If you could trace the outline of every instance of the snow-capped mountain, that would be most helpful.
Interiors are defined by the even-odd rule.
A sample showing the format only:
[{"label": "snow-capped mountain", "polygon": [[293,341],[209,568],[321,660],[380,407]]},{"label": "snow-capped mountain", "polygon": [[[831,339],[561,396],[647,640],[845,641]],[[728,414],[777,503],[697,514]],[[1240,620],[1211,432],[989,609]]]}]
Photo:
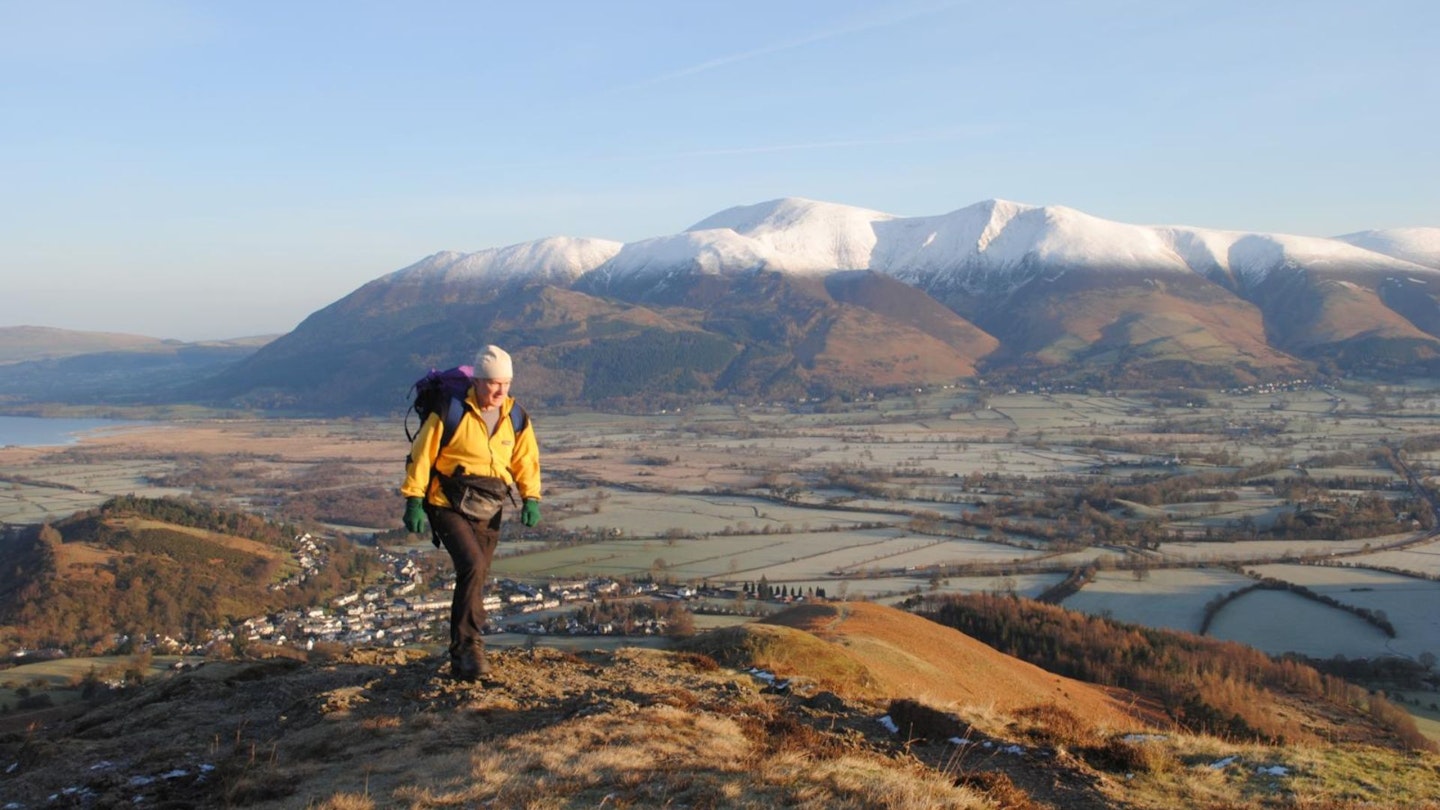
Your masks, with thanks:
[{"label": "snow-capped mountain", "polygon": [[1333,239],[1170,226],[1144,226],[1111,221],[1061,206],[1036,206],[993,199],[937,216],[901,217],[872,210],[790,197],[726,210],[705,219],[678,235],[628,244],[615,258],[594,270],[596,289],[656,282],[679,271],[722,275],[763,270],[815,274],[858,269],[872,269],[924,288],[1007,293],[1045,273],[1084,270],[1149,273],[1190,273],[1228,278],[1239,284],[1259,284],[1270,272],[1289,267],[1361,270],[1399,274],[1440,270],[1440,229],[1374,232]]},{"label": "snow-capped mountain", "polygon": [[483,282],[506,281],[519,278],[547,283],[566,284],[612,259],[623,247],[622,243],[597,239],[562,237],[549,238],[470,253],[441,251],[383,278],[391,283],[462,282]]},{"label": "snow-capped mountain", "polygon": [[532,395],[558,401],[653,401],[680,396],[806,396],[950,381],[974,375],[1060,375],[1112,384],[1143,382],[1227,383],[1321,372],[1440,373],[1440,228],[1401,228],[1331,238],[1117,222],[1061,206],[1036,206],[994,198],[938,215],[907,217],[835,203],[786,198],[725,209],[678,233],[630,242],[557,237],[471,253],[441,252],[375,280],[308,318],[299,328],[257,353],[214,389],[239,402],[289,404],[340,389],[373,410],[395,407],[373,392],[408,387],[418,364],[456,365],[487,341],[511,347]]},{"label": "snow-capped mountain", "polygon": [[1340,236],[1335,238],[1367,250],[1440,270],[1440,228],[1413,227],[1364,231]]}]

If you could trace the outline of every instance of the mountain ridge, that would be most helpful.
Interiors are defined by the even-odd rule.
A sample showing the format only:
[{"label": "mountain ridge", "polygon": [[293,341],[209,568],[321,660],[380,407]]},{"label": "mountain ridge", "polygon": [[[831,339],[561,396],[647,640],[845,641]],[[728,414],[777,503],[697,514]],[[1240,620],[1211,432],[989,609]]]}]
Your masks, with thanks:
[{"label": "mountain ridge", "polygon": [[821,400],[985,378],[1012,383],[1040,379],[1104,388],[1159,384],[1229,386],[1284,379],[1440,373],[1440,228],[1384,229],[1331,238],[1111,221],[1071,208],[989,199],[937,216],[903,217],[867,208],[788,197],[723,209],[680,232],[629,242],[558,236],[470,253],[443,251],[376,279],[307,317],[296,329],[203,381],[163,396],[213,405],[317,413],[390,413],[404,406],[405,390],[424,370],[463,364],[486,342],[506,346],[521,364],[520,388],[532,403],[651,409],[728,397]]},{"label": "mountain ridge", "polygon": [[[1204,275],[1214,270],[1255,280],[1288,262],[1361,264],[1388,272],[1440,272],[1440,228],[1421,227],[1369,230],[1332,238],[1171,225],[1137,225],[1110,220],[1061,205],[1040,206],[992,198],[944,214],[904,217],[875,210],[795,196],[720,210],[677,233],[627,242],[557,236],[468,253],[444,250],[392,275],[411,275],[419,268],[439,263],[466,271],[449,279],[490,276],[490,266],[505,268],[505,275],[549,281],[568,274],[573,279],[593,272],[606,281],[683,266],[710,273],[743,272],[760,268],[785,272],[818,273],[870,269],[911,279],[944,269],[971,268],[972,273],[990,274],[1014,268],[1026,262],[1081,268],[1190,271]],[[557,265],[541,257],[567,249],[574,254],[589,249],[586,259],[577,255],[557,274]]]},{"label": "mountain ridge", "polygon": [[1000,199],[987,200],[937,216],[902,217],[870,209],[792,197],[723,210],[674,235],[626,243],[615,258],[592,270],[611,279],[653,268],[695,264],[707,272],[743,272],[763,265],[766,269],[809,273],[864,269],[916,278],[945,269],[969,268],[971,273],[997,273],[1030,262],[1079,268],[1206,273],[1211,267],[1254,280],[1290,261],[1311,264],[1329,262],[1367,265],[1389,272],[1440,272],[1440,261],[1430,266],[1403,258],[1440,256],[1440,228],[1413,228],[1403,231],[1368,231],[1343,239],[1201,228],[1181,225],[1142,226],[1100,218],[1066,206],[1037,206]]}]

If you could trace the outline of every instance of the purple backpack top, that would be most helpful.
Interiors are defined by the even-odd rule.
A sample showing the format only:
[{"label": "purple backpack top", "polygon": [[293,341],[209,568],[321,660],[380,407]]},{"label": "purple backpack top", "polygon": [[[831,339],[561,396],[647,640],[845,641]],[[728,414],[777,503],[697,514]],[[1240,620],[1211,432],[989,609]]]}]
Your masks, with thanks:
[{"label": "purple backpack top", "polygon": [[[466,364],[439,371],[432,369],[412,385],[413,398],[410,410],[405,416],[405,429],[408,441],[413,441],[430,413],[440,413],[443,426],[440,447],[449,443],[465,411],[464,402],[474,381],[474,368]],[[518,404],[513,407],[510,415],[513,431],[517,437],[529,424],[528,415]],[[413,433],[409,427],[409,412],[414,412],[419,418],[419,424]]]},{"label": "purple backpack top", "polygon": [[441,412],[444,428],[440,446],[448,444],[464,412],[464,401],[474,380],[472,366],[463,365],[439,371],[432,369],[412,385],[413,400],[410,410],[418,416],[420,424],[413,433],[409,427],[409,411],[405,418],[405,428],[407,437],[412,443],[430,413]]}]

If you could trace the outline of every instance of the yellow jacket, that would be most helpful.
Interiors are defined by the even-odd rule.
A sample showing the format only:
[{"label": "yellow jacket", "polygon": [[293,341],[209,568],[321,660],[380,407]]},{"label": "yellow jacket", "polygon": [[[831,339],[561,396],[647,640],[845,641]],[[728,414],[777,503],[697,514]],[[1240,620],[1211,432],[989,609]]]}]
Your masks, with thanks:
[{"label": "yellow jacket", "polygon": [[488,435],[485,424],[479,414],[479,404],[472,389],[465,401],[465,411],[449,443],[441,449],[442,418],[439,413],[431,413],[420,428],[407,458],[406,476],[400,492],[406,497],[425,497],[430,504],[443,507],[450,505],[431,473],[433,469],[444,475],[452,475],[462,464],[466,474],[498,476],[515,486],[522,498],[541,498],[541,477],[538,446],[532,424],[526,424],[517,437],[509,414],[516,406],[512,396],[502,403],[494,435]]}]

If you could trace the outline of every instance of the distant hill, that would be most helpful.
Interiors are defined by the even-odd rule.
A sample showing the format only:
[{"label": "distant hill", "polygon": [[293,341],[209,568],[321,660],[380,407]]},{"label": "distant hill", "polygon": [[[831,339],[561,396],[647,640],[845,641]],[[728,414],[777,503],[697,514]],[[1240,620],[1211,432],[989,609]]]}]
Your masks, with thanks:
[{"label": "distant hill", "polygon": [[766,624],[702,634],[678,650],[624,648],[573,653],[538,645],[494,652],[492,676],[472,686],[446,680],[441,658],[413,648],[333,650],[263,660],[218,661],[79,704],[0,717],[0,795],[26,806],[41,806],[53,795],[87,806],[306,807],[334,810],[406,806],[541,807],[886,808],[897,809],[1245,807],[1275,796],[1286,806],[1333,806],[1338,795],[1376,806],[1421,807],[1440,802],[1436,755],[1385,746],[1321,743],[1269,745],[1137,724],[1111,729],[1101,691],[1012,660],[944,628],[923,629],[923,620],[875,605],[841,604],[782,613]]},{"label": "distant hill", "polygon": [[[329,567],[300,582],[291,551],[295,530],[240,513],[222,511],[186,502],[121,497],[47,526],[27,527],[0,541],[0,555],[7,563],[0,571],[0,653],[22,648],[56,648],[79,654],[114,651],[117,637],[168,636],[176,640],[200,645],[209,639],[209,630],[229,627],[232,621],[297,606],[341,592],[340,570],[352,570],[348,561],[355,553],[336,547]],[[269,586],[288,580],[290,586],[273,591]]]},{"label": "distant hill", "polygon": [[904,217],[832,203],[790,198],[724,210],[680,233],[627,243],[559,237],[468,254],[443,252],[366,284],[192,393],[225,404],[338,412],[392,412],[403,407],[406,388],[424,369],[466,363],[484,342],[500,343],[517,358],[517,392],[532,401],[658,407],[699,397],[821,398],[987,377],[1061,379],[1103,386],[1164,383],[1226,385],[1320,374],[1440,372],[1440,228],[1391,229],[1331,239],[1112,222],[1067,208],[990,200],[938,216]]},{"label": "distant hill", "polygon": [[171,350],[177,342],[130,334],[68,330],[37,326],[0,327],[0,364],[28,361],[51,360],[85,354],[108,352],[160,352]]},{"label": "distant hill", "polygon": [[23,411],[27,405],[39,403],[64,403],[84,405],[142,405],[177,401],[176,392],[185,385],[208,377],[256,351],[275,336],[259,336],[215,341],[183,342],[130,335],[21,326],[0,328],[0,405]]},{"label": "distant hill", "polygon": [[145,353],[152,354],[173,354],[184,349],[255,349],[274,339],[275,335],[253,336],[222,340],[187,342],[131,334],[72,330],[35,326],[0,327],[0,364],[52,360],[84,355]]}]

